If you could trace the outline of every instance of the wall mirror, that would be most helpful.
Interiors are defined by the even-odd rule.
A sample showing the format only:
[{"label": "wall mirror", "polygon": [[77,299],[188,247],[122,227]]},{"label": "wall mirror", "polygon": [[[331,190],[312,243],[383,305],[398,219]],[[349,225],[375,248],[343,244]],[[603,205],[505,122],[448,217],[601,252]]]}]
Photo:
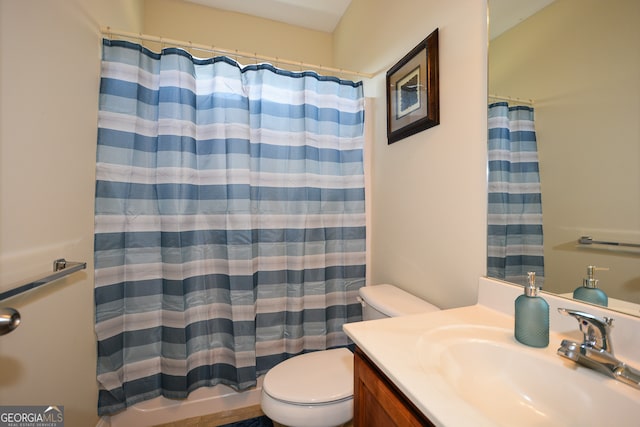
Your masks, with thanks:
[{"label": "wall mirror", "polygon": [[[609,308],[640,316],[640,3],[636,0],[544,0],[536,7],[533,0],[489,0],[489,94],[532,105],[534,109],[542,199],[544,272],[544,290],[568,297],[582,284],[590,265],[609,269],[595,273],[598,285],[610,297]],[[629,243],[638,247],[579,243],[580,236],[591,236],[594,241]]]}]

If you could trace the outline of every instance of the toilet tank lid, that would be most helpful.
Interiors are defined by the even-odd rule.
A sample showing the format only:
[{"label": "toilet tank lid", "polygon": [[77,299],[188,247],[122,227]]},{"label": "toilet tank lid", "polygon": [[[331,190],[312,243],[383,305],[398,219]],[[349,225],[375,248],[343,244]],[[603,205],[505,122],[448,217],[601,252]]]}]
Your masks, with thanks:
[{"label": "toilet tank lid", "polygon": [[441,310],[436,306],[409,293],[393,285],[387,284],[380,284],[361,287],[359,293],[363,301],[382,313],[391,317],[437,311]]}]

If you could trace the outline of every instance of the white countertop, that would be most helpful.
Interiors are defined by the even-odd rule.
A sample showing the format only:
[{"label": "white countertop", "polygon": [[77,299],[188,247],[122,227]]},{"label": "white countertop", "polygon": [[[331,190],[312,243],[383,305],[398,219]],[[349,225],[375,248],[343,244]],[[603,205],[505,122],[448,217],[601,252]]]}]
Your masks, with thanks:
[{"label": "white countertop", "polygon": [[[465,325],[474,325],[513,330],[513,316],[509,314],[509,307],[503,310],[478,304],[472,306],[415,315],[346,324],[343,329],[353,341],[378,367],[434,424],[444,426],[493,426],[497,424],[457,395],[440,377],[429,373],[422,366],[420,348],[428,344],[424,335],[437,328]],[[557,359],[559,364],[567,363],[571,366],[572,361],[566,361],[555,353],[562,339],[566,338],[581,342],[582,336],[575,321],[571,319],[567,325],[576,324],[568,328],[562,327],[554,331],[553,327],[558,315],[552,314],[552,328],[549,347],[540,349],[524,346],[516,341],[512,334],[504,334],[504,340],[523,347],[525,351],[538,352],[535,356],[550,356]],[[634,399],[640,400],[640,392],[588,369],[579,367],[581,373],[597,377],[603,387],[628,387],[624,392]],[[513,299],[508,295],[501,295],[507,305],[513,306]],[[559,301],[564,306],[568,306],[564,300]],[[552,302],[552,311],[555,311],[555,302]],[[487,300],[486,294],[479,301]]]},{"label": "white countertop", "polygon": [[494,424],[480,413],[450,392],[447,387],[440,387],[435,379],[422,370],[418,349],[421,337],[430,330],[444,326],[465,325],[470,323],[499,327],[511,327],[513,321],[509,316],[478,305],[423,314],[346,324],[343,329],[355,343],[402,392],[436,425],[457,426],[493,426]]}]

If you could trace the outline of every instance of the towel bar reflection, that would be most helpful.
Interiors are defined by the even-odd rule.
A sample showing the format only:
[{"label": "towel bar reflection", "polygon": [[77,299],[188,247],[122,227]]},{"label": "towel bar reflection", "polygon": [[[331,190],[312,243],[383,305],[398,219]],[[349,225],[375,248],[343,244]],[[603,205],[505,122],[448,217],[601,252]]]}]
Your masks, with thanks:
[{"label": "towel bar reflection", "polygon": [[66,261],[63,257],[62,259],[58,259],[53,262],[53,273],[34,281],[17,287],[4,292],[0,293],[0,301],[2,301],[30,290],[60,279],[73,273],[86,268],[86,262],[78,262]]},{"label": "towel bar reflection", "polygon": [[608,241],[598,241],[594,240],[589,236],[581,236],[577,243],[584,245],[589,245],[594,244],[605,245],[616,246],[627,247],[640,248],[640,244],[632,243],[628,243]]}]

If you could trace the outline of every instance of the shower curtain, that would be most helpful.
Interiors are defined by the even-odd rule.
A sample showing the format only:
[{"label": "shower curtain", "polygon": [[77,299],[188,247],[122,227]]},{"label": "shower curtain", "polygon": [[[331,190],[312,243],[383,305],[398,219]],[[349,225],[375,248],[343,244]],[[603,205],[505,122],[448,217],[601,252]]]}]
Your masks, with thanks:
[{"label": "shower curtain", "polygon": [[533,108],[526,106],[509,106],[506,101],[489,104],[488,115],[488,186],[488,255],[487,266],[488,276],[522,284],[526,284],[527,272],[536,272],[536,282],[542,286],[544,279],[543,237],[541,190]]},{"label": "shower curtain", "polygon": [[279,362],[297,353],[349,345],[341,325],[362,319],[357,294],[365,279],[365,228],[363,158],[364,97],[361,84],[307,72],[293,73],[263,63],[243,67],[227,57],[199,59],[180,49],[168,48],[157,54],[133,42],[104,40],[99,111],[95,216],[95,300],[98,349],[99,414],[111,414],[137,402],[159,396],[182,399],[197,387],[227,384],[241,391],[256,384],[257,377]]}]

